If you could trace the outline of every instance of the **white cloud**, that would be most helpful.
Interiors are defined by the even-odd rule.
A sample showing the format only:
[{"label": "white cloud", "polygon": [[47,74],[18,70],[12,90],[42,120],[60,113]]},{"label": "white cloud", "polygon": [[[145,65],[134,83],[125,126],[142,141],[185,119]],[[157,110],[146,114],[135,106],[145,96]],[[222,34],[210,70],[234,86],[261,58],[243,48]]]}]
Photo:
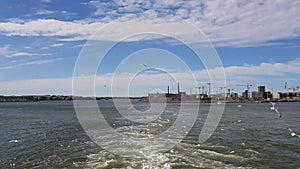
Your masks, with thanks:
[{"label": "white cloud", "polygon": [[24,63],[23,65],[22,63],[22,66],[35,65],[39,65],[51,63],[53,62],[62,60],[62,58],[57,58],[55,59],[42,60],[38,60]]},{"label": "white cloud", "polygon": [[[26,80],[18,81],[4,82],[0,83],[0,86],[4,88],[3,89],[2,94],[7,95],[13,95],[34,94],[51,94],[55,93],[60,94],[70,94],[71,92],[71,88],[72,80],[71,78],[67,78],[65,79],[40,79]],[[66,93],[58,93],[61,91],[68,92]]]},{"label": "white cloud", "polygon": [[23,56],[35,56],[38,54],[26,52],[16,52],[14,53],[9,54],[11,55],[6,55],[9,57]]},{"label": "white cloud", "polygon": [[73,21],[75,22],[69,22],[61,21],[53,19],[38,19],[36,20],[29,21],[22,23],[14,23],[12,22],[0,23],[0,31],[6,35],[9,36],[87,36],[84,38],[88,38],[92,31],[93,32],[99,28],[100,28],[104,25],[101,23],[89,23],[79,22]]},{"label": "white cloud", "polygon": [[[107,2],[91,1],[88,4],[96,9],[94,16],[100,15],[104,17],[99,21],[92,21],[88,22],[84,21],[61,21],[53,19],[40,19],[20,22],[4,22],[0,23],[0,34],[10,36],[68,36],[64,39],[70,41],[77,40],[88,39],[93,32],[103,27],[107,22],[125,20],[129,20],[128,18],[141,18],[136,20],[137,27],[142,26],[139,22],[153,19],[153,12],[160,13],[155,17],[161,17],[165,14],[178,17],[194,23],[218,46],[249,46],[272,45],[276,44],[274,41],[283,39],[296,38],[300,36],[300,22],[297,22],[298,14],[300,7],[300,2],[292,0],[280,1],[262,1],[258,0],[254,1],[200,1],[196,0],[186,1],[181,0],[177,1],[149,1],[151,0],[141,1],[124,0],[120,1],[111,1]],[[102,40],[115,40],[115,31],[128,31],[125,29],[111,31],[108,37]],[[174,27],[172,31],[188,35],[194,33],[187,30],[182,30]]]},{"label": "white cloud", "polygon": [[62,13],[61,14],[65,16],[66,18],[70,18],[72,16],[77,15],[77,14],[73,12],[69,12],[64,10],[60,12]]},{"label": "white cloud", "polygon": [[21,51],[14,51],[10,49],[10,45],[5,45],[4,47],[0,47],[0,56],[3,56],[9,58],[21,56],[41,56],[46,55],[48,54],[43,54],[33,53]]},{"label": "white cloud", "polygon": [[[196,0],[186,1],[181,0],[173,1],[153,1],[147,0],[142,3],[134,3],[130,0],[123,0],[122,3],[115,4],[109,3],[113,10],[124,9],[124,6],[134,6],[140,9],[144,8],[144,4],[151,4],[149,9],[159,13],[176,16],[193,22],[208,35],[208,37],[219,45],[224,46],[232,45],[233,46],[252,46],[261,45],[270,41],[298,37],[300,36],[300,23],[295,21],[297,17],[300,6],[300,2],[296,1],[259,1],[221,1],[217,2],[213,1],[200,1]],[[123,15],[131,12],[129,11],[123,10]],[[99,4],[93,6],[98,10]],[[271,43],[267,45],[273,45]]]},{"label": "white cloud", "polygon": [[37,10],[36,13],[36,15],[47,15],[55,13],[53,12],[55,11],[45,10]]},{"label": "white cloud", "polygon": [[5,46],[0,48],[0,55],[4,55],[5,56],[11,53],[11,51],[9,49],[10,45],[5,45]]},{"label": "white cloud", "polygon": [[14,69],[26,66],[39,65],[41,65],[51,63],[58,61],[63,60],[62,58],[57,58],[53,59],[47,59],[41,60],[27,61],[23,61],[19,63],[16,61],[11,61],[10,64],[6,65],[1,67],[0,69]]},{"label": "white cloud", "polygon": [[59,47],[64,46],[64,43],[55,43],[57,44],[53,44],[49,47]]},{"label": "white cloud", "polygon": [[[253,90],[256,90],[256,85],[266,85],[269,90],[271,86],[275,90],[280,90],[285,81],[288,81],[290,86],[297,85],[300,79],[300,73],[299,69],[300,65],[300,58],[286,63],[264,63],[254,66],[233,66],[224,68],[227,79],[227,83],[230,88],[239,88],[243,90],[247,87],[237,87],[236,84],[253,84]],[[176,81],[172,80],[171,76],[175,77],[179,82],[180,80],[182,90],[187,92],[191,89],[195,90],[195,83],[193,82],[189,72],[170,72],[170,74],[142,74],[136,77],[130,84],[132,88],[131,89],[130,95],[146,95],[150,90],[159,89],[165,91],[167,85],[171,85],[172,89],[176,88]],[[72,88],[72,78],[67,78],[63,79],[40,79],[5,82],[0,82],[0,87],[3,94],[47,94],[47,92],[58,93],[63,92],[63,94],[71,94]],[[124,73],[114,76],[115,80],[112,87],[111,85],[113,74],[98,75],[95,79],[96,91],[97,96],[111,96],[111,89],[112,89],[120,96],[124,96],[128,93],[124,92],[128,89],[127,84],[134,75],[133,73]],[[198,85],[196,86],[207,86],[208,79],[207,70],[200,70],[194,72]],[[87,86],[84,80],[78,86],[81,93],[85,93]],[[216,75],[220,73],[220,67],[209,71]],[[219,80],[221,80],[216,78],[213,85],[215,87],[220,87]],[[28,63],[29,64],[43,64],[43,60],[42,62]],[[94,77],[87,77],[83,76],[82,78],[87,80]],[[292,79],[287,74],[295,74]],[[217,91],[214,87],[213,92]]]}]

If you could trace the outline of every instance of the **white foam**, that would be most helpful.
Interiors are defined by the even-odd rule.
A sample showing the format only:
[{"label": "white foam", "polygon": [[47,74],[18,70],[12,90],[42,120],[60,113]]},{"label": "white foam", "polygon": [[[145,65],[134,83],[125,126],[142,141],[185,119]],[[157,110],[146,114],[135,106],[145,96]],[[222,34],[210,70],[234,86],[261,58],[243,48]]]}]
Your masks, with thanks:
[{"label": "white foam", "polygon": [[156,120],[160,123],[165,123],[165,124],[170,122],[170,120],[168,119],[162,120],[164,119],[158,119],[160,120]]},{"label": "white foam", "polygon": [[261,154],[259,152],[251,149],[247,149],[244,151],[250,152],[256,154]]}]

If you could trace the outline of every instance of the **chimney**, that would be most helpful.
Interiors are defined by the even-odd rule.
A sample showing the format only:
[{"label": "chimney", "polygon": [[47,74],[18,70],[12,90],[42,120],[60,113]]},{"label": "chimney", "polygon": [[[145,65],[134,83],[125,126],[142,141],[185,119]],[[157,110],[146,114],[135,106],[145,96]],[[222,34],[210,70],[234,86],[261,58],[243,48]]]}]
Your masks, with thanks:
[{"label": "chimney", "polygon": [[180,94],[180,90],[179,81],[178,84],[178,94]]},{"label": "chimney", "polygon": [[167,92],[169,95],[169,87],[168,85]]}]

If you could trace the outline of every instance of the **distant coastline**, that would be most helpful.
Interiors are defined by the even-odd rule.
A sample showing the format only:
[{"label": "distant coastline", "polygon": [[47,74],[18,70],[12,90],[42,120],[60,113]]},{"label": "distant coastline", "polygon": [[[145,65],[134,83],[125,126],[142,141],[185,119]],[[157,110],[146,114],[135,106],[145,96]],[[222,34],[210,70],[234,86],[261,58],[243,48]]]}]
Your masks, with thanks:
[{"label": "distant coastline", "polygon": [[208,93],[204,92],[200,93],[200,86],[198,94],[187,94],[186,92],[180,91],[180,86],[178,81],[177,86],[177,93],[170,93],[170,88],[171,87],[167,86],[167,92],[163,93],[148,93],[148,96],[142,97],[139,101],[146,102],[166,102],[171,103],[175,102],[175,103],[179,102],[190,103],[219,103],[217,104],[224,103],[241,103],[245,102],[250,103],[276,102],[300,102],[300,92],[296,92],[297,87],[293,92],[285,93],[273,92],[265,91],[265,86],[258,86],[258,91],[254,91],[250,92],[250,85],[247,85],[247,91],[243,92],[241,96],[238,96],[238,93],[232,93],[230,88],[227,93],[225,92],[218,92],[212,94],[210,89]]},{"label": "distant coastline", "polygon": [[153,97],[149,100],[149,96],[137,97],[89,97],[81,96],[59,95],[16,95],[8,96],[0,95],[0,102],[28,102],[49,101],[62,101],[83,100],[94,100],[92,99],[101,100],[124,99],[134,99],[138,100],[142,102],[153,102],[160,103],[160,102],[177,103],[181,102],[188,103],[215,103],[219,102],[230,103],[256,103],[277,102],[300,102],[300,100],[247,100],[225,100],[203,99],[204,100],[196,99],[191,99],[187,97],[181,97],[185,99],[183,99],[175,94],[176,95],[173,95],[167,96],[167,100],[155,98],[155,97],[159,95],[154,95],[154,100]]},{"label": "distant coastline", "polygon": [[[80,100],[90,100],[95,99],[95,97],[74,96],[66,95],[32,95],[10,96],[6,96],[0,95],[0,102],[27,102],[46,101],[61,101]],[[101,100],[118,99],[141,99],[141,97],[96,97],[96,101],[97,100]]]}]

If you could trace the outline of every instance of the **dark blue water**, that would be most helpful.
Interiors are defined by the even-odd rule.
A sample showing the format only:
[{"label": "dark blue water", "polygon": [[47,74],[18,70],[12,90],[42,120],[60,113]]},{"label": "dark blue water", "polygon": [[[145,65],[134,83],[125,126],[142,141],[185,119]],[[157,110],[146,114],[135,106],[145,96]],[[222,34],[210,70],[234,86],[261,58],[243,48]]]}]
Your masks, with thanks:
[{"label": "dark blue water", "polygon": [[[201,104],[198,119],[191,130],[182,142],[168,151],[137,157],[123,157],[104,150],[96,144],[89,138],[81,127],[74,110],[72,102],[61,102],[56,102],[0,103],[0,168],[300,168],[300,139],[296,134],[300,134],[300,103],[276,103],[283,114],[283,118],[278,118],[277,114],[269,109],[270,103],[254,103],[234,104],[227,104],[221,120],[215,132],[205,143],[199,144],[198,137],[209,108],[209,104]],[[119,116],[111,101],[101,101],[102,111],[106,118],[116,131],[130,133],[134,138],[138,135],[145,136],[148,126],[150,133],[157,128],[153,125],[141,124],[133,124],[129,121]],[[180,105],[170,102],[162,119],[154,123],[167,128],[172,126],[172,120],[176,119],[176,111]],[[132,101],[137,109],[147,109],[150,105],[136,101]]]}]

